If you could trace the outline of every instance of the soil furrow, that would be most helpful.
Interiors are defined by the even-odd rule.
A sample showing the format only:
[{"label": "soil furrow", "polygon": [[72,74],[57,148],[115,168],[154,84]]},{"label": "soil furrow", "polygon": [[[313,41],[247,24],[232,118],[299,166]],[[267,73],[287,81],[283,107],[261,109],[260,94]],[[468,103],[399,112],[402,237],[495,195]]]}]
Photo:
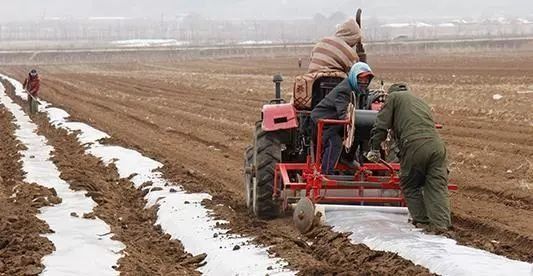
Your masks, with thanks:
[{"label": "soil furrow", "polygon": [[[286,80],[283,85],[287,92],[291,91],[291,77],[302,71],[297,69],[295,60],[284,58],[257,58],[248,59],[220,59],[183,61],[178,63],[120,64],[49,65],[42,68],[51,82],[43,81],[43,98],[64,108],[78,119],[100,128],[113,136],[112,142],[132,147],[165,164],[165,175],[193,191],[206,191],[214,195],[212,204],[225,204],[234,210],[216,211],[230,222],[234,231],[257,236],[260,243],[274,245],[273,251],[290,261],[292,266],[319,274],[335,267],[336,263],[302,244],[299,240],[312,241],[314,239],[296,234],[288,217],[267,222],[251,218],[244,207],[242,196],[242,151],[248,143],[253,122],[259,117],[259,107],[272,96],[271,73],[281,72]],[[445,125],[442,136],[448,145],[453,180],[460,187],[451,197],[457,227],[456,238],[461,242],[516,259],[531,260],[526,250],[532,248],[533,218],[531,214],[531,189],[533,181],[533,166],[527,166],[527,160],[532,161],[532,140],[528,138],[533,132],[531,117],[531,97],[515,94],[519,90],[533,84],[533,67],[526,61],[532,57],[533,52],[498,52],[497,55],[476,54],[376,56],[372,65],[377,75],[387,81],[408,81],[415,93],[425,98],[435,107],[437,120]],[[216,113],[223,122],[193,115],[200,106],[207,114]],[[499,72],[487,68],[512,66],[521,70],[508,70],[503,78]],[[104,91],[107,87],[128,100],[120,101]],[[499,92],[505,97],[500,101],[494,101],[491,96]],[[3,70],[25,72],[19,67],[13,66]],[[219,143],[220,148],[206,146],[206,142]],[[154,125],[173,127],[175,133]],[[493,250],[487,244],[500,244]],[[76,85],[78,79],[82,80],[83,85]],[[330,252],[324,244],[323,252]],[[162,97],[153,102],[154,96]],[[242,128],[237,125],[245,122]]]},{"label": "soil furrow", "polygon": [[[192,129],[188,132],[195,132],[194,126],[200,124],[209,124],[210,128],[206,130],[213,133],[197,133],[197,135],[187,135],[187,138],[195,139],[209,146],[217,142],[219,147],[225,147],[221,141],[210,141],[202,137],[216,138],[221,138],[230,133],[242,135],[245,133],[242,122],[236,122],[225,119],[221,120],[219,115],[209,117],[203,112],[189,112],[182,109],[178,106],[170,106],[168,107],[142,101],[129,97],[121,99],[109,98],[99,99],[102,97],[95,96],[88,99],[78,95],[70,95],[70,93],[64,93],[53,88],[50,88],[55,91],[62,97],[69,97],[69,100],[83,100],[86,104],[95,106],[100,109],[112,112],[118,108],[122,109],[120,114],[126,115],[139,122],[155,128],[161,128],[173,132],[180,133],[179,128]],[[139,114],[139,110],[150,112],[150,117],[145,116]],[[159,121],[164,123],[155,125],[153,121]],[[180,118],[190,118],[190,122]],[[182,131],[181,134],[187,134]]]},{"label": "soil furrow", "polygon": [[42,235],[52,232],[47,223],[35,217],[39,212],[39,208],[61,202],[53,189],[48,189],[33,183],[29,184],[22,181],[24,174],[20,160],[21,156],[19,152],[23,147],[14,137],[15,126],[12,122],[13,116],[0,104],[0,275],[38,275],[44,268],[41,259],[54,251],[54,244]]},{"label": "soil furrow", "polygon": [[[85,153],[85,149],[77,141],[75,134],[68,134],[66,130],[54,128],[49,124],[48,119],[44,114],[31,115],[33,121],[37,124],[39,134],[47,138],[49,144],[55,148],[52,159],[61,173],[60,177],[69,183],[71,188],[75,190],[87,190],[90,197],[98,204],[92,214],[76,214],[88,219],[98,217],[110,225],[114,238],[125,244],[124,255],[119,261],[117,269],[124,275],[199,275],[196,269],[202,259],[185,252],[183,247],[179,241],[171,239],[170,235],[166,234],[155,224],[157,211],[155,207],[145,209],[146,202],[141,191],[136,189],[128,179],[120,179],[114,165],[106,165],[96,157]],[[9,86],[10,96],[27,111],[25,102],[14,96],[12,92],[12,87]]]},{"label": "soil furrow", "polygon": [[512,259],[524,261],[529,263],[533,262],[533,238],[530,236],[524,236],[519,233],[513,232],[500,227],[496,227],[472,216],[459,215],[454,213],[453,218],[454,226],[456,235],[454,237],[459,243],[468,246],[476,247],[496,254],[505,256]]},{"label": "soil furrow", "polygon": [[[428,270],[389,252],[374,251],[363,245],[352,244],[345,234],[333,232],[327,227],[321,227],[306,236],[302,236],[292,226],[290,218],[282,218],[272,222],[266,222],[249,216],[248,212],[243,206],[238,193],[231,192],[211,180],[182,169],[179,163],[168,163],[164,165],[179,169],[178,176],[165,170],[165,176],[173,182],[182,183],[187,190],[192,191],[199,187],[204,191],[206,186],[219,186],[217,190],[212,201],[205,202],[206,206],[215,210],[215,216],[228,220],[232,232],[258,237],[254,240],[263,245],[271,246],[270,251],[276,256],[283,258],[289,262],[290,267],[299,270],[301,275],[321,275],[329,273],[335,274],[350,271],[357,275],[373,274],[378,275],[431,275]],[[61,176],[72,182],[73,186],[94,191],[91,195],[99,205],[94,214],[110,224],[117,239],[121,241],[129,248],[132,241],[127,236],[138,238],[135,233],[125,232],[133,226],[121,230],[124,223],[119,220],[131,215],[135,208],[125,208],[130,197],[124,199],[123,196],[128,194],[125,186],[120,184],[122,180],[116,178],[116,172],[108,172],[109,168],[98,168],[99,161],[83,155],[83,148],[74,142],[75,136],[55,133],[56,129],[46,125],[43,115],[33,116],[38,123],[40,130],[56,148],[53,159],[62,172]],[[127,273],[131,267],[128,257],[135,260],[135,254],[129,255],[120,260],[119,270]],[[126,209],[121,217],[121,206]],[[147,224],[153,224],[153,220]],[[97,172],[104,169],[102,173]]]}]

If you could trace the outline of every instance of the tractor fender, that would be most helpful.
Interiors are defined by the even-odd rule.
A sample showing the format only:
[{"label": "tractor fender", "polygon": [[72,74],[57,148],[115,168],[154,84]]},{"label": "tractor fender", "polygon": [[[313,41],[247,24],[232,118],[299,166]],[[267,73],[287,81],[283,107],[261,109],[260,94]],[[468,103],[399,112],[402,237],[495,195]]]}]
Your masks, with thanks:
[{"label": "tractor fender", "polygon": [[296,128],[298,126],[297,115],[296,110],[292,104],[288,103],[281,104],[268,104],[263,106],[262,111],[262,129],[265,131],[272,131],[288,129]]}]

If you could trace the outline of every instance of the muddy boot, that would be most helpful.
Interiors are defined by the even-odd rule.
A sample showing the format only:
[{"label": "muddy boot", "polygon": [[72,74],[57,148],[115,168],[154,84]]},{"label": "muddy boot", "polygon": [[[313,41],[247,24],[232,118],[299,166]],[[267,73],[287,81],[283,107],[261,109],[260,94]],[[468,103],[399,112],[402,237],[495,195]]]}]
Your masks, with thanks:
[{"label": "muddy boot", "polygon": [[416,227],[414,228],[421,229],[424,231],[426,231],[430,230],[430,226],[429,223],[419,222],[417,222],[413,221],[412,224]]},{"label": "muddy boot", "polygon": [[421,229],[423,233],[430,235],[438,235],[446,237],[452,239],[456,239],[456,236],[454,231],[452,227],[448,228],[437,227],[437,226],[430,224],[417,223],[415,226],[416,228]]}]

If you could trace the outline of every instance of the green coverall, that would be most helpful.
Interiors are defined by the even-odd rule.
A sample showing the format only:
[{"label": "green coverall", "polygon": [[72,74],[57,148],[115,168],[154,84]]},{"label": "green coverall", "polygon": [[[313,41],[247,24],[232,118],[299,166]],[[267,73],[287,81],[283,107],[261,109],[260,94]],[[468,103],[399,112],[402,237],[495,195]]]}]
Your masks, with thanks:
[{"label": "green coverall", "polygon": [[372,131],[371,146],[373,150],[379,150],[381,142],[386,139],[388,130],[392,128],[400,150],[399,154],[401,170],[400,175],[400,186],[404,195],[409,211],[413,219],[413,223],[427,224],[441,230],[451,227],[450,208],[448,193],[448,175],[445,146],[436,130],[430,107],[421,99],[415,96],[408,90],[391,92],[382,109],[378,114],[376,122]]}]

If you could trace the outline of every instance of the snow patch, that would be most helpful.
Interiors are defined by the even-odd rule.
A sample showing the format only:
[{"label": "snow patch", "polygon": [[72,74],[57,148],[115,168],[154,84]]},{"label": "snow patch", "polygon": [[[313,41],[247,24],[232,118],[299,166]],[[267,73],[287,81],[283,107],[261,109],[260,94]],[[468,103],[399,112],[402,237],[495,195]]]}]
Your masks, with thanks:
[{"label": "snow patch", "polygon": [[379,27],[392,28],[398,28],[415,27],[433,27],[433,25],[427,23],[421,22],[414,22],[412,23],[391,23],[382,25]]},{"label": "snow patch", "polygon": [[182,46],[187,45],[190,43],[187,41],[179,41],[175,39],[133,39],[129,40],[124,40],[112,41],[111,43],[118,46],[123,47],[151,47],[158,46],[162,47],[169,46]]},{"label": "snow patch", "polygon": [[130,18],[124,17],[114,16],[110,17],[94,16],[92,17],[88,17],[88,20],[100,21],[113,20],[125,20]]},{"label": "snow patch", "polygon": [[379,26],[381,27],[398,28],[403,28],[411,26],[409,23],[389,23],[391,24],[386,24]]},{"label": "snow patch", "polygon": [[237,43],[240,45],[260,45],[269,44],[273,44],[273,41],[269,40],[263,40],[259,41],[253,40],[248,40],[246,41],[242,41]]},{"label": "snow patch", "polygon": [[456,25],[452,23],[442,23],[438,24],[438,27],[455,27]]}]

